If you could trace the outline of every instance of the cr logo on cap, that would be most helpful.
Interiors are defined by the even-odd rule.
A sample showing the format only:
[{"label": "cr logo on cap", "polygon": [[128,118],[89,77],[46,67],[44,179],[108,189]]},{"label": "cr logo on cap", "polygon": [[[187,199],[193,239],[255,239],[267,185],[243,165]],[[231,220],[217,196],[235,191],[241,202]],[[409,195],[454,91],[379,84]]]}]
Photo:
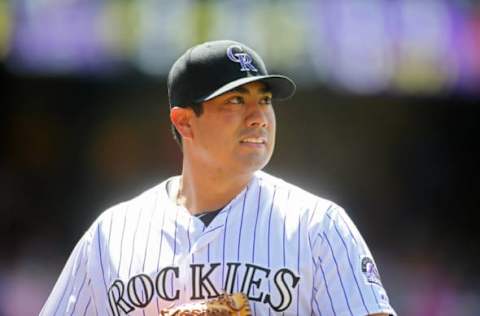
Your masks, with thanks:
[{"label": "cr logo on cap", "polygon": [[[227,54],[228,58],[234,62],[239,63],[240,63],[241,67],[240,71],[249,71],[258,72],[258,70],[253,66],[252,61],[252,57],[248,54],[243,52],[242,46],[238,45],[232,45],[227,48]],[[236,49],[241,52],[234,53],[234,49]]]}]

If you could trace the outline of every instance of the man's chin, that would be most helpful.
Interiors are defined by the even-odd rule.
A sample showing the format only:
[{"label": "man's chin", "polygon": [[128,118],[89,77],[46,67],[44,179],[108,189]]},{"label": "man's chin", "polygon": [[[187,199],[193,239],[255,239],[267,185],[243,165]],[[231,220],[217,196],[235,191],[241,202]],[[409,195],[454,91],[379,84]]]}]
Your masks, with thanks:
[{"label": "man's chin", "polygon": [[254,154],[256,155],[247,155],[243,157],[238,157],[240,158],[238,162],[239,164],[239,169],[241,169],[245,172],[250,172],[252,173],[262,169],[267,165],[269,161],[271,156]]}]

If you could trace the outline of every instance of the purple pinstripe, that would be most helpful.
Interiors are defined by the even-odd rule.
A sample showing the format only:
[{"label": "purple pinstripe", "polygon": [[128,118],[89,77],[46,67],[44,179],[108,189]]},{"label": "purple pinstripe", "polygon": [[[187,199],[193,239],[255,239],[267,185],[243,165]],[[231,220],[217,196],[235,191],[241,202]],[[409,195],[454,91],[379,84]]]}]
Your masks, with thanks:
[{"label": "purple pinstripe", "polygon": [[142,271],[146,270],[145,269],[145,264],[148,250],[148,246],[151,232],[151,228],[157,205],[158,199],[158,194],[157,194],[154,205],[152,209],[151,216],[151,218],[149,222],[149,226],[146,244],[145,249],[144,262],[143,260]]},{"label": "purple pinstripe", "polygon": [[[80,262],[75,272],[75,276],[77,276],[79,269],[81,265],[81,262]],[[83,287],[83,283],[85,282],[87,275],[87,271],[85,271],[85,273],[84,278],[82,282],[82,286],[80,287]],[[70,292],[69,296],[71,295],[74,289],[73,282],[72,284],[72,288]],[[84,261],[87,261],[87,257],[86,260]],[[85,263],[86,265],[86,262]],[[79,292],[80,294],[80,291]]]},{"label": "purple pinstripe", "polygon": [[[191,251],[191,247],[190,232],[190,226],[192,221],[192,217],[190,217],[188,226],[187,227],[187,236],[189,247],[189,252]],[[194,261],[194,255],[192,252],[192,262],[194,263],[195,259]]]},{"label": "purple pinstripe", "polygon": [[[358,244],[358,242],[355,237],[346,221],[343,217],[344,216],[340,216],[340,217],[344,223],[348,230],[351,237],[352,237],[356,244]],[[374,297],[376,302],[379,307],[381,307],[381,306],[376,295],[372,284],[370,284],[371,291],[373,296]],[[329,213],[327,211],[327,216],[332,220],[333,220]]]},{"label": "purple pinstripe", "polygon": [[253,243],[252,256],[252,263],[256,262],[255,261],[255,254],[256,236],[256,230],[258,219],[259,212],[260,208],[261,187],[260,185],[259,187],[258,202],[256,215],[254,229]]},{"label": "purple pinstripe", "polygon": [[[329,299],[333,313],[336,316],[336,313],[331,296],[328,285],[325,275],[322,265],[320,265],[320,267],[323,277],[325,286]],[[317,305],[318,307],[318,303],[315,298]]]},{"label": "purple pinstripe", "polygon": [[351,270],[353,276],[363,304],[365,309],[367,312],[367,314],[371,314],[370,313],[366,305],[364,298],[355,273],[354,274],[354,269],[352,264],[347,246],[343,238],[337,228],[335,224],[334,225],[335,229],[343,244],[345,248],[347,255],[347,257]]},{"label": "purple pinstripe", "polygon": [[221,225],[216,227],[215,227],[209,230],[207,233],[210,233],[217,230],[222,228],[224,226]]},{"label": "purple pinstripe", "polygon": [[327,235],[325,233],[324,236],[330,249],[332,255],[336,268],[338,277],[341,285],[346,302],[351,315],[353,316],[353,313],[350,306],[348,298],[346,294],[345,288],[341,276],[339,269],[338,263],[334,254],[333,249]]},{"label": "purple pinstripe", "polygon": [[[95,299],[92,299],[93,304],[95,311],[95,315],[99,316],[98,315],[98,311],[95,301]],[[91,279],[89,279],[88,284],[89,287],[91,283]]]},{"label": "purple pinstripe", "polygon": [[224,269],[225,263],[224,265],[225,259],[225,244],[227,232],[227,228],[228,218],[230,214],[231,206],[230,206],[227,213],[224,225],[223,247],[222,262],[222,284],[224,284]]},{"label": "purple pinstripe", "polygon": [[[176,211],[175,222],[174,239],[173,238],[174,245],[172,261],[172,266],[174,265],[176,253],[176,247],[177,243],[176,241],[177,227],[178,221],[177,223],[179,209],[177,207]],[[173,295],[174,290],[173,285],[174,281],[174,277],[172,274],[171,281],[171,289]]]},{"label": "purple pinstripe", "polygon": [[[164,233],[165,215],[166,212],[165,209],[163,209],[161,231],[161,235],[159,245],[158,257],[157,262],[157,271],[160,270],[160,256],[162,248],[163,237]],[[159,303],[159,299],[156,300],[157,310],[157,314],[161,313],[160,312]]]},{"label": "purple pinstripe", "polygon": [[[241,236],[242,234],[243,218],[245,208],[246,200],[248,193],[249,187],[247,186],[244,198],[241,216],[240,223],[239,237],[238,241],[237,256],[237,262],[239,262],[240,250]],[[237,274],[237,291],[239,291],[238,276]]]},{"label": "purple pinstripe", "polygon": [[99,233],[100,228],[99,227],[97,233],[98,249],[100,258],[100,266],[102,271],[102,275],[106,291],[108,292],[108,289],[105,278],[103,265],[102,258],[102,253],[100,241],[100,231]]},{"label": "purple pinstripe", "polygon": [[312,211],[312,213],[308,221],[309,224],[311,222],[313,217],[315,214],[319,201],[317,200],[315,203],[314,207]]},{"label": "purple pinstripe", "polygon": [[134,251],[133,250],[135,247],[135,243],[137,235],[138,228],[141,217],[141,212],[142,214],[143,208],[139,213],[137,222],[136,227],[134,233],[132,245],[132,254],[129,269],[129,273],[128,277],[130,278],[131,274],[131,269],[134,255]]},{"label": "purple pinstripe", "polygon": [[[276,187],[274,187],[274,190],[272,198],[272,202],[269,214],[269,218],[268,222],[269,222],[268,228],[268,232],[267,236],[268,240],[267,245],[267,250],[268,256],[267,265],[270,266],[270,237],[271,221],[271,217],[274,204],[275,197],[276,193]],[[268,281],[268,287],[270,293],[271,291],[270,278]],[[269,315],[271,314],[270,309],[268,309]]]},{"label": "purple pinstripe", "polygon": [[[68,287],[71,283],[70,281],[69,283],[65,285],[65,288],[61,297],[59,301],[55,310],[54,314],[55,316],[62,302]],[[71,269],[73,270],[73,264]]]},{"label": "purple pinstripe", "polygon": [[[146,270],[145,269],[145,264],[147,255],[149,240],[150,239],[151,227],[153,221],[154,213],[155,213],[157,198],[155,204],[155,205],[152,209],[151,219],[149,222],[149,227],[148,231],[147,238],[144,255],[144,259],[142,267],[142,271]],[[145,310],[143,309],[142,311],[144,316],[145,316]],[[143,293],[142,295],[142,300],[143,298]],[[158,194],[157,197],[158,199]]]},{"label": "purple pinstripe", "polygon": [[[76,307],[77,301],[78,303],[78,298],[81,292],[85,283],[85,282],[87,278],[87,273],[85,273],[84,278],[82,282],[81,286],[76,297],[77,297],[77,299],[75,301],[74,306],[73,306],[71,315],[73,315]],[[73,289],[72,290],[73,292]]]},{"label": "purple pinstripe", "polygon": [[[261,187],[260,184],[259,187],[258,202],[256,215],[254,229],[252,256],[252,263],[256,262],[255,261],[255,254],[256,236],[256,230],[257,226],[258,218],[260,207]],[[253,304],[254,310],[254,314],[256,314],[256,303]],[[255,288],[253,288],[253,295],[255,295]]]},{"label": "purple pinstripe", "polygon": [[[322,240],[323,243],[323,236],[319,233],[314,237],[317,237],[314,242],[312,246],[311,244],[311,248],[312,250],[315,246],[319,236]],[[326,211],[327,212],[332,208],[332,204],[331,207],[330,205]],[[326,213],[327,215],[329,214],[327,213]],[[313,218],[313,215],[312,216]],[[310,242],[310,239],[309,240]]]},{"label": "purple pinstripe", "polygon": [[125,210],[124,217],[124,221],[122,231],[120,247],[119,261],[117,273],[117,278],[119,278],[120,268],[121,268],[122,256],[122,252],[123,246],[122,248],[123,243],[125,228],[127,212],[127,207]]},{"label": "purple pinstripe", "polygon": [[[111,212],[110,215],[110,219],[109,232],[108,237],[107,248],[110,249],[110,244],[111,234],[113,219],[113,212]],[[108,271],[108,279],[110,282],[111,278],[111,269],[112,271],[111,267]]]},{"label": "purple pinstripe", "polygon": [[317,237],[314,242],[312,246],[312,250],[314,248],[318,239],[320,238],[323,243],[323,235],[322,237],[321,233],[319,233],[314,237]]},{"label": "purple pinstripe", "polygon": [[147,235],[146,246],[145,244],[144,258],[142,266],[142,271],[146,270],[145,269],[146,257],[147,257],[148,247],[151,231],[151,227],[153,219],[153,214],[154,212],[152,210],[152,215],[151,219],[149,223],[149,227]]},{"label": "purple pinstripe", "polygon": [[[313,313],[313,303],[314,301],[318,312],[318,316],[319,315],[321,316],[322,314],[319,307],[317,300],[316,301],[315,296],[312,296],[311,304],[312,306],[312,315]],[[318,290],[313,287],[314,290],[317,291],[318,291]]]},{"label": "purple pinstripe", "polygon": [[[287,215],[286,213],[284,217],[283,228],[283,265],[285,268],[286,264],[286,250],[285,246],[286,240],[286,219]],[[286,205],[288,205],[288,203],[290,196],[290,191],[288,191]],[[282,312],[282,315],[284,315],[284,312]]]},{"label": "purple pinstripe", "polygon": [[[285,214],[283,225],[283,264],[285,267],[286,263],[285,244],[286,234],[286,220],[287,214]],[[290,191],[288,191],[286,205],[288,205],[288,203],[290,196]]]},{"label": "purple pinstripe", "polygon": [[90,298],[85,308],[83,315],[85,316],[87,312],[88,308],[90,305],[92,299]]},{"label": "purple pinstripe", "polygon": [[[207,248],[207,262],[210,262],[210,243],[208,243]],[[206,228],[206,226],[204,226],[202,230],[202,233],[204,233]]]}]

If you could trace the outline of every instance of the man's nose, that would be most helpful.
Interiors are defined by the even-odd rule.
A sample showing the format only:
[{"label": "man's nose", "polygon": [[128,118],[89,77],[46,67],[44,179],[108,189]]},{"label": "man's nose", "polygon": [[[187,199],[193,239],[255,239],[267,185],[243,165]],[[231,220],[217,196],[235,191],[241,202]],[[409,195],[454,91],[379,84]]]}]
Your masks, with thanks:
[{"label": "man's nose", "polygon": [[250,127],[259,127],[266,128],[270,125],[269,124],[267,113],[267,110],[264,105],[256,104],[250,104],[249,107],[247,116],[246,121],[247,119],[247,125]]}]

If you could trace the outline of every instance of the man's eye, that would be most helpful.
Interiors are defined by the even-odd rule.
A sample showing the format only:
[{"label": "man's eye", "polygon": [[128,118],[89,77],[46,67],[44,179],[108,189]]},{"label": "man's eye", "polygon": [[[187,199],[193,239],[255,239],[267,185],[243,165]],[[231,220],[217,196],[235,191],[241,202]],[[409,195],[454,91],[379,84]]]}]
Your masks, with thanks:
[{"label": "man's eye", "polygon": [[227,101],[227,103],[236,104],[242,104],[243,102],[243,98],[238,96],[230,98]]},{"label": "man's eye", "polygon": [[272,104],[272,98],[270,96],[266,96],[268,97],[264,97],[262,100],[262,103],[265,104]]}]

